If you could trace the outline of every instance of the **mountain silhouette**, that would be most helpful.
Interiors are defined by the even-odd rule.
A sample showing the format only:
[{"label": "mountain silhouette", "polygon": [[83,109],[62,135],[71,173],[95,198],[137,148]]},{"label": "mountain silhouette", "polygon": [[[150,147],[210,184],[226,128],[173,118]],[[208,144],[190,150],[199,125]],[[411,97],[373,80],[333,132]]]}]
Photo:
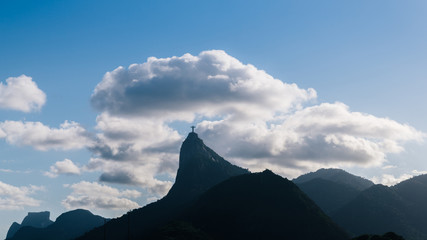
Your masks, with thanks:
[{"label": "mountain silhouette", "polygon": [[181,203],[182,202],[186,202],[193,199],[211,187],[228,178],[234,176],[249,173],[249,171],[234,165],[224,159],[211,149],[205,145],[195,132],[190,132],[181,147],[179,159],[179,166],[175,182],[165,198],[170,201]]},{"label": "mountain silhouette", "polygon": [[303,175],[293,180],[294,183],[298,184],[312,180],[318,178],[331,181],[337,183],[348,186],[360,191],[364,190],[374,185],[372,181],[366,179],[359,176],[356,176],[345,171],[341,169],[336,169],[332,168],[328,169],[321,168],[315,172],[311,172]]},{"label": "mountain silhouette", "polygon": [[320,169],[315,172],[304,174],[292,181],[297,184],[303,192],[307,194],[325,213],[329,214],[337,210],[355,198],[360,193],[364,190],[374,185],[374,183],[368,180],[352,174],[340,169]]},{"label": "mountain silhouette", "polygon": [[203,142],[195,132],[190,132],[180,148],[179,166],[175,183],[165,197],[142,208],[131,211],[119,218],[110,220],[105,226],[97,228],[78,239],[88,239],[92,240],[99,239],[117,239],[140,238],[153,230],[175,219],[183,213],[200,195],[213,186],[233,176],[250,173],[247,170],[231,164],[208,147]]},{"label": "mountain silhouette", "polygon": [[6,236],[7,239],[10,238],[15,235],[16,232],[21,228],[25,226],[37,228],[43,228],[48,226],[54,222],[50,220],[50,212],[46,211],[42,212],[29,212],[25,218],[23,220],[21,224],[14,222],[9,229]]},{"label": "mountain silhouette", "polygon": [[427,175],[420,175],[407,180],[400,183],[391,188],[398,193],[407,204],[407,212],[411,225],[418,229],[427,235],[427,179]]},{"label": "mountain silhouette", "polygon": [[391,231],[403,236],[409,240],[418,240],[427,239],[427,235],[426,235],[412,224],[413,221],[408,213],[408,208],[411,204],[411,202],[407,201],[392,188],[381,185],[375,185],[360,193],[357,197],[335,212],[331,214],[332,219],[338,224],[350,233],[354,235],[371,234],[381,234]]},{"label": "mountain silhouette", "polygon": [[339,169],[321,169],[315,172],[303,175],[293,180],[300,188],[304,192],[319,206],[339,225],[353,236],[368,234],[372,234],[363,236],[375,238],[375,234],[379,236],[387,232],[392,231],[404,237],[408,240],[418,240],[427,239],[427,190],[427,175],[418,176],[402,182],[392,187],[380,185],[374,185],[368,180],[353,175]]},{"label": "mountain silhouette", "polygon": [[96,227],[103,225],[105,223],[106,219],[102,217],[94,215],[87,210],[79,209],[71,211],[62,214],[57,218],[55,222],[45,227],[39,228],[40,227],[26,226],[22,227],[11,237],[6,239],[15,240],[64,240],[73,239]]},{"label": "mountain silhouette", "polygon": [[329,214],[339,209],[352,200],[358,196],[361,191],[343,183],[336,182],[320,178],[316,178],[306,182],[298,183],[298,187],[306,194],[327,214]]},{"label": "mountain silhouette", "polygon": [[213,239],[292,239],[296,240],[313,239],[323,240],[348,239],[346,233],[329,219],[315,203],[310,199],[292,182],[275,174],[268,169],[260,173],[246,174],[230,178],[206,191],[183,215],[180,220],[191,224],[195,229],[199,229]]}]

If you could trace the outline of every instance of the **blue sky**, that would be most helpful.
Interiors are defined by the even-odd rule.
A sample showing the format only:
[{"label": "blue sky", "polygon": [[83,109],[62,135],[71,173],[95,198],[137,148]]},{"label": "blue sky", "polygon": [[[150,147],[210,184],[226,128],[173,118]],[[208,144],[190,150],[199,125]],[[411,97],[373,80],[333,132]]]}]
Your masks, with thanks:
[{"label": "blue sky", "polygon": [[[289,178],[320,167],[339,167],[381,183],[389,184],[426,171],[424,138],[427,131],[427,112],[425,108],[427,83],[427,3],[422,1],[109,1],[23,1],[0,1],[0,81],[5,87],[7,78],[14,83],[21,75],[27,89],[34,82],[37,86],[24,94],[34,106],[28,110],[14,106],[0,95],[0,128],[6,134],[0,134],[0,184],[0,201],[17,201],[5,192],[15,192],[28,201],[20,206],[6,205],[1,209],[0,236],[4,236],[12,221],[21,221],[28,211],[50,210],[53,219],[63,212],[76,207],[85,207],[98,214],[113,217],[162,196],[174,179],[179,145],[193,123],[198,126],[199,135],[218,152],[231,161],[255,171],[267,167]],[[77,206],[73,201],[94,192],[96,196],[85,206]],[[105,195],[112,196],[113,205],[105,207],[94,204]],[[168,76],[167,67],[175,67],[176,75]],[[115,71],[108,85],[105,73]],[[142,79],[150,79],[152,84],[144,84]],[[150,71],[156,73],[156,78],[149,78]],[[132,86],[133,78],[141,82]],[[126,86],[124,93],[120,92],[121,86]],[[233,84],[235,90],[226,89]],[[69,125],[60,127],[66,120]]]}]

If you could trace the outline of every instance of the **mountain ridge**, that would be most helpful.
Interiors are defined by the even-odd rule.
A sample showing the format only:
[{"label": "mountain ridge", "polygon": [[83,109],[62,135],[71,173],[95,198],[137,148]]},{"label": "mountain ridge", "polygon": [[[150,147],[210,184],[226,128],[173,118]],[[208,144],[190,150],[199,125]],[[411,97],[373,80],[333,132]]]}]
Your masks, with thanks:
[{"label": "mountain ridge", "polygon": [[44,211],[42,212],[29,212],[26,217],[22,220],[21,224],[14,222],[12,224],[7,233],[6,238],[7,239],[13,237],[20,228],[27,226],[37,228],[43,228],[48,226],[52,224],[53,222],[50,218],[50,212],[48,211]]},{"label": "mountain ridge", "polygon": [[335,168],[328,168],[330,169],[321,168],[314,172],[307,173],[300,176],[292,180],[293,182],[297,183],[302,183],[317,178],[319,178],[350,186],[360,191],[369,188],[375,184],[371,181],[362,177],[354,175],[349,173],[344,170]]},{"label": "mountain ridge", "polygon": [[42,228],[38,228],[30,226],[25,226],[19,229],[14,235],[6,240],[30,240],[28,239],[37,240],[66,240],[75,238],[96,227],[103,225],[108,219],[92,214],[90,211],[82,209],[76,209],[62,214],[57,218],[55,222],[47,226]]}]

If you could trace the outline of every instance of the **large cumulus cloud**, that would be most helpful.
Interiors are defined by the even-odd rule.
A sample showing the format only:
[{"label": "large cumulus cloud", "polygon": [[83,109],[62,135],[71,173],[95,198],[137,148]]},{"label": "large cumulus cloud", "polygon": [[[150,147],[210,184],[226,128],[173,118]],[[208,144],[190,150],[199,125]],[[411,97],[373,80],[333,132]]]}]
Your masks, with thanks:
[{"label": "large cumulus cloud", "polygon": [[[294,169],[299,168],[304,171],[311,170],[321,167],[341,167],[357,165],[362,166],[378,166],[385,162],[388,153],[399,153],[404,149],[402,144],[409,140],[422,141],[424,134],[410,126],[385,118],[379,118],[371,115],[358,112],[351,112],[348,106],[342,103],[324,103],[319,105],[311,106],[294,112],[274,124],[269,124],[236,123],[228,120],[210,121],[203,121],[198,126],[202,136],[217,149],[222,149],[223,153],[234,158],[241,164],[252,169],[260,170],[265,167],[272,168],[276,171],[286,174],[289,168]],[[221,141],[214,140],[221,137]]]},{"label": "large cumulus cloud", "polygon": [[249,64],[244,64],[220,50],[204,51],[197,56],[186,54],[180,57],[174,57],[162,59],[151,57],[144,63],[130,65],[128,69],[120,67],[111,72],[106,73],[101,83],[97,85],[92,96],[92,104],[98,110],[121,116],[141,116],[175,120],[179,119],[188,120],[197,115],[210,116],[231,116],[241,118],[255,117],[269,120],[276,113],[283,113],[305,101],[316,97],[316,92],[312,89],[305,90],[299,88],[294,84],[286,84]]},{"label": "large cumulus cloud", "polygon": [[[97,154],[97,166],[109,166],[102,176],[100,180],[116,182],[148,182],[140,178],[130,166],[153,170],[152,179],[156,179],[155,175],[167,172],[171,175],[176,171],[177,157],[179,143],[182,139],[173,128],[177,122],[197,123],[197,132],[209,145],[229,159],[252,170],[260,170],[266,167],[287,175],[295,175],[307,170],[314,170],[319,167],[368,166],[380,165],[386,161],[387,154],[402,152],[405,142],[413,140],[421,141],[425,135],[410,126],[389,119],[358,112],[352,112],[349,107],[342,103],[323,103],[315,106],[316,94],[315,89],[301,89],[295,84],[284,83],[252,65],[243,63],[221,50],[204,51],[197,56],[186,54],[180,57],[160,58],[152,57],[142,64],[132,64],[128,68],[120,67],[106,74],[101,82],[96,86],[91,99],[93,107],[101,112],[98,118],[99,141],[92,150]],[[125,162],[122,169],[116,162]],[[110,167],[113,161],[116,167]]]}]

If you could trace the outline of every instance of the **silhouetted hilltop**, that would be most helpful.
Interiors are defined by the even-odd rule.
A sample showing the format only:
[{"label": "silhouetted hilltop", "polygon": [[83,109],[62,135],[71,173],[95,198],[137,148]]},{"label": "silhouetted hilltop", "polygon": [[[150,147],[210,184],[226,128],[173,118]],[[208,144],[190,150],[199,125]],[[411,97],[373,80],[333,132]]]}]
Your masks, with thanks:
[{"label": "silhouetted hilltop", "polygon": [[420,175],[407,180],[400,183],[392,187],[391,187],[407,204],[406,215],[407,213],[411,226],[412,226],[421,231],[427,236],[427,175]]},{"label": "silhouetted hilltop", "polygon": [[[418,176],[402,182],[392,187],[388,187],[381,185],[372,185],[373,183],[368,180],[355,176],[339,169],[321,169],[315,172],[303,175],[293,180],[307,195],[311,198],[339,225],[354,236],[365,234],[382,234],[385,232],[392,231],[403,236],[408,240],[416,240],[427,239],[427,190],[427,175]],[[370,185],[371,187],[365,188]]]},{"label": "silhouetted hilltop", "polygon": [[[330,215],[334,221],[345,229],[354,236],[364,234],[381,234],[385,232],[392,231],[402,236],[408,240],[427,240],[427,175],[420,175],[402,182],[392,187],[388,187],[380,185],[373,186],[361,192],[355,198],[336,210],[331,212]],[[323,197],[328,198],[327,193]],[[331,203],[335,199],[330,199]]]},{"label": "silhouetted hilltop", "polygon": [[42,212],[29,212],[28,214],[23,220],[21,224],[14,222],[9,229],[7,233],[6,238],[10,238],[15,235],[16,232],[21,228],[25,226],[37,228],[43,228],[48,226],[54,222],[50,220],[50,212],[46,211]]},{"label": "silhouetted hilltop", "polygon": [[188,134],[180,149],[179,167],[175,182],[168,194],[159,201],[149,204],[142,208],[131,211],[119,218],[112,220],[102,227],[97,228],[78,239],[102,240],[106,234],[106,239],[128,239],[129,235],[132,239],[138,239],[155,229],[175,219],[205,191],[216,184],[233,176],[249,173],[249,171],[231,164],[205,145],[195,132]]},{"label": "silhouetted hilltop", "polygon": [[355,198],[361,191],[349,185],[344,184],[321,178],[315,178],[308,181],[300,183],[297,183],[298,187],[312,199],[325,213],[329,214],[337,210]]},{"label": "silhouetted hilltop", "polygon": [[78,209],[68,212],[64,213],[57,218],[55,222],[46,227],[42,228],[38,228],[30,226],[26,226],[19,229],[12,237],[6,239],[15,240],[66,240],[75,238],[94,228],[102,225],[105,223],[106,219],[102,217],[94,215],[90,212],[86,210]]},{"label": "silhouetted hilltop", "polygon": [[21,225],[15,222],[14,221],[8,230],[6,237],[6,239],[8,239],[15,235],[15,234],[21,227]]},{"label": "silhouetted hilltop", "polygon": [[213,187],[203,194],[194,205],[190,207],[183,220],[190,222],[195,227],[204,231],[215,239],[302,239],[314,239],[321,240],[348,239],[345,232],[331,221],[314,202],[310,199],[292,182],[275,174],[268,169],[263,172],[248,174],[233,177]]},{"label": "silhouetted hilltop", "polygon": [[326,213],[329,214],[339,209],[352,200],[362,191],[374,185],[374,183],[368,180],[358,176],[356,176],[340,169],[320,169],[315,172],[311,172],[303,175],[293,180],[301,189],[305,193]]},{"label": "silhouetted hilltop", "polygon": [[179,168],[177,174],[176,179],[174,184],[165,198],[175,202],[185,202],[193,199],[211,187],[220,182],[233,176],[249,173],[249,171],[240,167],[233,165],[220,156],[210,148],[206,146],[196,133],[190,132],[181,146],[179,160]]},{"label": "silhouetted hilltop", "polygon": [[391,188],[381,185],[375,185],[361,193],[354,199],[337,211],[331,214],[332,219],[346,230],[354,235],[369,234],[380,234],[391,231],[403,236],[409,240],[416,240],[427,239],[427,235],[415,228],[408,214],[408,207],[410,203],[406,201],[395,191]]},{"label": "silhouetted hilltop", "polygon": [[309,181],[314,179],[319,178],[346,185],[360,191],[364,190],[374,185],[372,181],[366,179],[359,176],[356,176],[345,171],[341,169],[325,169],[321,168],[315,172],[311,172],[303,175],[293,180],[294,183],[298,184]]}]

